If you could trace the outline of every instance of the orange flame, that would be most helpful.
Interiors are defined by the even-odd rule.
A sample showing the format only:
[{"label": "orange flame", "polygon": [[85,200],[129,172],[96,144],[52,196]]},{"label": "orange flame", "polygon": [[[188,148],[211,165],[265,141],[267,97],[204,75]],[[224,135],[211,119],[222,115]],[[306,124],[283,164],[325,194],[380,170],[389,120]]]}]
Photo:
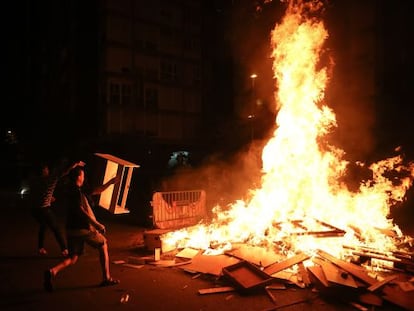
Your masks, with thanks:
[{"label": "orange flame", "polygon": [[[219,251],[232,248],[232,243],[241,242],[274,248],[276,244],[279,252],[313,251],[317,248],[326,250],[337,256],[342,256],[342,245],[363,245],[386,251],[393,250],[395,242],[391,236],[382,234],[379,229],[391,229],[401,236],[401,230],[388,218],[392,204],[403,201],[407,190],[412,184],[414,173],[414,164],[404,165],[400,155],[374,163],[368,167],[372,174],[372,179],[361,182],[357,191],[351,191],[341,180],[346,173],[349,163],[343,159],[345,152],[327,142],[324,138],[337,126],[334,112],[323,103],[325,88],[329,80],[326,67],[318,68],[324,44],[328,34],[322,21],[307,16],[321,10],[321,3],[313,1],[309,2],[291,1],[288,5],[286,13],[280,24],[275,27],[271,33],[273,68],[277,89],[275,95],[278,111],[275,132],[262,151],[263,173],[261,188],[250,190],[248,201],[238,200],[227,208],[217,206],[214,210],[214,220],[208,225],[200,225],[168,233],[162,237],[163,244],[178,247],[192,247],[212,251],[217,245]],[[328,224],[345,232],[342,236],[321,239],[307,234],[291,234],[299,230],[295,220],[301,220],[305,228],[320,228],[322,224]],[[397,180],[386,178],[390,171],[406,175]]]}]

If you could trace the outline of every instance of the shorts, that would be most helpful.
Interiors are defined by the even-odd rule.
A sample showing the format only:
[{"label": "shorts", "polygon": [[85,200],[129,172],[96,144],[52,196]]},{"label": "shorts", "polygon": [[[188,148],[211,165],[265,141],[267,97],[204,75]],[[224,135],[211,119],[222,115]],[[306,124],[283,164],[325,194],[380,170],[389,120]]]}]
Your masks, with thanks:
[{"label": "shorts", "polygon": [[82,255],[84,251],[84,245],[85,243],[96,249],[101,248],[107,241],[106,237],[97,231],[88,231],[84,234],[80,235],[68,235],[67,240],[68,246],[69,256],[74,255]]}]

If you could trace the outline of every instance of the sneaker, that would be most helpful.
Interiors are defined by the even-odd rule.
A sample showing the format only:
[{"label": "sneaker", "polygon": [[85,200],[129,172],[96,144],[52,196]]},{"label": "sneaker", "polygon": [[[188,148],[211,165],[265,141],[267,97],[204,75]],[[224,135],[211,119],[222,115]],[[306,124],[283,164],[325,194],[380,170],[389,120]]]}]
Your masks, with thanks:
[{"label": "sneaker", "polygon": [[67,257],[69,254],[67,249],[64,249],[61,253],[63,257]]},{"label": "sneaker", "polygon": [[41,255],[47,255],[48,253],[46,249],[45,248],[41,248],[38,250],[38,254]]},{"label": "sneaker", "polygon": [[52,280],[53,276],[51,271],[50,270],[46,270],[45,272],[44,270],[44,289],[49,292],[52,292],[53,290],[53,285]]}]

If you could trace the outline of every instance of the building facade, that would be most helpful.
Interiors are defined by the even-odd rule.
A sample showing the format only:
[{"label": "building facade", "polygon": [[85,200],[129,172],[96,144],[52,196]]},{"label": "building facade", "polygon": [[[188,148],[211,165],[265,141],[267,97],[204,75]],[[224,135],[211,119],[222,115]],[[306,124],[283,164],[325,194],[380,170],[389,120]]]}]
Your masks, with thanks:
[{"label": "building facade", "polygon": [[140,0],[64,1],[46,1],[30,2],[27,9],[28,41],[31,51],[29,58],[31,84],[28,88],[33,100],[33,114],[45,134],[56,140],[56,135],[65,140],[87,139],[91,140],[118,141],[126,138],[138,143],[147,142],[159,144],[198,144],[203,142],[202,136],[209,121],[210,105],[220,104],[212,100],[212,72],[215,43],[210,41],[215,30],[211,18],[215,13],[206,0],[154,0],[150,1]]},{"label": "building facade", "polygon": [[99,2],[101,10],[99,28],[99,100],[102,111],[101,127],[106,135],[124,134],[145,137],[150,137],[165,141],[195,141],[202,130],[203,115],[203,107],[205,99],[206,73],[209,69],[208,55],[204,55],[202,1],[162,1],[107,0]]}]

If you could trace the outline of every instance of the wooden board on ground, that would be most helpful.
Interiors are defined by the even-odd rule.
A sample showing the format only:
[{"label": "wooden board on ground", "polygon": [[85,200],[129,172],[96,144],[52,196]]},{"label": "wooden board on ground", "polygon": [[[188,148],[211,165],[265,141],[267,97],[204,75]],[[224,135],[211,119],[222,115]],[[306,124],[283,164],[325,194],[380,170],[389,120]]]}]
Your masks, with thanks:
[{"label": "wooden board on ground", "polygon": [[184,258],[192,259],[195,256],[201,251],[189,248],[185,248],[176,254],[175,257]]},{"label": "wooden board on ground", "polygon": [[226,292],[230,292],[235,291],[235,288],[233,287],[228,286],[224,287],[216,287],[212,288],[200,289],[199,288],[198,293],[202,295],[206,294],[221,293]]},{"label": "wooden board on ground", "polygon": [[236,263],[240,261],[239,259],[230,256],[224,255],[218,255],[210,256],[201,254],[197,254],[197,255],[193,257],[190,263],[182,267],[182,269],[192,271],[219,276],[222,272],[222,268]]},{"label": "wooden board on ground", "polygon": [[352,276],[352,275],[331,263],[331,262],[326,261],[316,257],[311,260],[316,264],[317,264],[321,266],[325,276],[328,281],[334,283],[355,288],[358,288],[358,286]]},{"label": "wooden board on ground", "polygon": [[231,250],[226,252],[227,255],[233,256],[242,260],[244,260],[254,264],[258,266],[266,267],[271,264],[281,260],[283,258],[279,255],[272,251],[258,246],[253,246],[242,244],[236,246]]},{"label": "wooden board on ground", "polygon": [[333,263],[337,266],[343,269],[349,273],[370,285],[377,283],[377,280],[368,275],[361,267],[351,263],[339,259],[321,250],[318,250],[317,252],[319,256],[323,257],[324,259],[328,260]]},{"label": "wooden board on ground", "polygon": [[308,272],[303,262],[299,262],[301,263],[298,263],[299,271],[302,278],[302,280],[305,285],[305,286],[309,286],[311,283]]},{"label": "wooden board on ground", "polygon": [[374,284],[369,287],[368,288],[369,291],[373,292],[380,288],[386,284],[398,278],[398,275],[391,275],[378,282]]},{"label": "wooden board on ground", "polygon": [[296,264],[304,261],[310,258],[310,255],[304,254],[306,253],[302,253],[297,255],[296,255],[285,260],[278,262],[266,267],[263,271],[270,275],[271,275],[290,267]]},{"label": "wooden board on ground", "polygon": [[314,277],[325,287],[329,287],[329,284],[323,271],[321,266],[317,265],[313,266],[310,266],[307,268]]}]

